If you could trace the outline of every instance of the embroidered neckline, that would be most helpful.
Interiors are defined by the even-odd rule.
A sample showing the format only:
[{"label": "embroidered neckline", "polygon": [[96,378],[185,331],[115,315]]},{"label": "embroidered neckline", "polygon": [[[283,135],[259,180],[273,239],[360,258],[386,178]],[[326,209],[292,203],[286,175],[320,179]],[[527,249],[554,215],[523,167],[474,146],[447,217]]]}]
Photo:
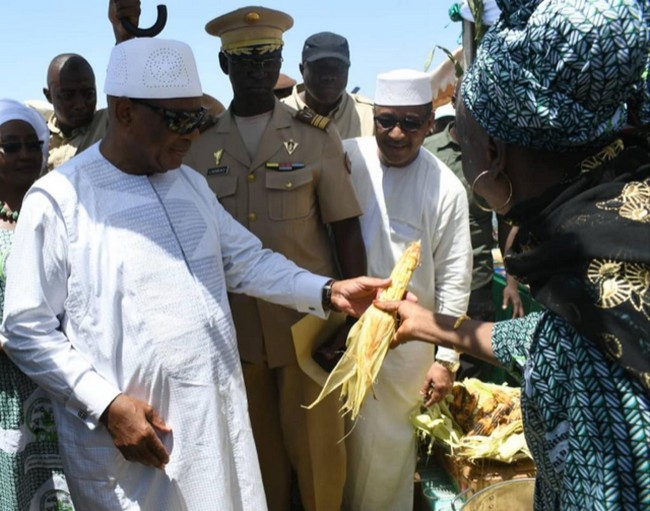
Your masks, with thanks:
[{"label": "embroidered neckline", "polygon": [[579,165],[580,171],[580,175],[591,171],[599,167],[606,162],[610,161],[617,157],[624,149],[624,144],[622,139],[618,138],[609,144],[597,153],[582,160]]}]

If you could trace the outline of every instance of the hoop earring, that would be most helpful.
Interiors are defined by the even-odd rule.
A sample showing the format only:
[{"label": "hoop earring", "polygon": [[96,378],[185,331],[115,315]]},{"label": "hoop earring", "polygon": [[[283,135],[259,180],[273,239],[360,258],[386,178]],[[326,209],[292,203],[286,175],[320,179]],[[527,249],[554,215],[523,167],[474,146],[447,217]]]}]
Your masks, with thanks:
[{"label": "hoop earring", "polygon": [[510,204],[513,194],[513,188],[512,183],[508,176],[502,170],[497,172],[504,175],[507,181],[509,188],[509,192],[508,196],[506,200],[500,207],[496,208],[490,208],[486,201],[484,206],[479,200],[479,195],[475,192],[475,188],[479,180],[490,172],[490,170],[485,170],[479,173],[472,183],[471,188],[471,192],[472,198],[477,207],[483,211],[487,212],[491,212],[493,211],[497,212],[503,209]]}]

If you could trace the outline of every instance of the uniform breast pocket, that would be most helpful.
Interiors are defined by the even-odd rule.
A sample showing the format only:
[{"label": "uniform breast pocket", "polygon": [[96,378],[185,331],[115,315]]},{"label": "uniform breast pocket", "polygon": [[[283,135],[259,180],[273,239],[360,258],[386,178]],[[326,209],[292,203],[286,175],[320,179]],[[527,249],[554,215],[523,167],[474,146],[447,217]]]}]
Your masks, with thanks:
[{"label": "uniform breast pocket", "polygon": [[301,219],[313,214],[315,206],[315,196],[312,170],[302,169],[303,170],[281,172],[267,171],[265,183],[268,197],[268,213],[270,219],[278,221]]},{"label": "uniform breast pocket", "polygon": [[423,230],[421,226],[399,219],[392,218],[390,221],[390,231],[391,241],[403,249],[405,249],[410,243],[421,239],[423,234]]},{"label": "uniform breast pocket", "polygon": [[237,176],[229,175],[221,175],[217,176],[210,176],[207,181],[214,192],[217,198],[222,205],[231,215],[236,216],[237,212],[236,207]]}]

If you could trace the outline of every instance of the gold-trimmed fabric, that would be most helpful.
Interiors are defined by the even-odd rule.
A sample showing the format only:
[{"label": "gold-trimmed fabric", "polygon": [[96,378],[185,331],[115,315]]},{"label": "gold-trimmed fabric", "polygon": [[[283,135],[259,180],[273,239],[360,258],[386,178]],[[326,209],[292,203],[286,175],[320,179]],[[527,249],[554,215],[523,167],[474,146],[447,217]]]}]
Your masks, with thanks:
[{"label": "gold-trimmed fabric", "polygon": [[593,259],[589,265],[587,271],[587,279],[597,286],[599,291],[596,303],[601,308],[613,308],[628,303],[641,313],[650,321],[650,266],[642,264],[621,262],[602,259]]},{"label": "gold-trimmed fabric", "polygon": [[613,211],[617,211],[620,216],[626,219],[646,223],[650,223],[650,177],[644,181],[635,181],[626,184],[620,194],[613,199],[602,201],[597,203],[597,207],[604,210]]},{"label": "gold-trimmed fabric", "polygon": [[250,41],[252,42],[247,42],[245,46],[238,46],[231,48],[222,47],[221,50],[230,55],[236,56],[264,55],[281,50],[283,46],[282,42],[278,43],[272,42],[266,42],[260,41],[259,44],[253,44],[259,41]]},{"label": "gold-trimmed fabric", "polygon": [[[529,285],[535,299],[563,318],[582,335],[594,343],[602,353],[642,383],[650,396],[647,377],[650,372],[650,211],[650,150],[642,140],[629,137],[625,139],[624,149],[616,155],[619,145],[605,147],[588,165],[591,169],[569,182],[562,183],[536,199],[515,205],[508,214],[520,227],[512,248],[504,260],[508,272]],[[596,169],[590,166],[598,160],[602,162]]]},{"label": "gold-trimmed fabric", "polygon": [[623,140],[619,138],[608,145],[596,154],[586,158],[580,163],[580,172],[583,173],[590,171],[601,166],[605,162],[613,160],[616,156],[622,152],[624,148]]}]

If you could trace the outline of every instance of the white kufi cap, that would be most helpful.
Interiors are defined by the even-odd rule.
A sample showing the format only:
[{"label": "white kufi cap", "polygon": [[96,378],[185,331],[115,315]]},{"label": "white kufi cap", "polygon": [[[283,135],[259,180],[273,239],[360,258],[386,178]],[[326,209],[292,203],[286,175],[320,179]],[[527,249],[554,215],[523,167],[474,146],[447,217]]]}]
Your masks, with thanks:
[{"label": "white kufi cap", "polygon": [[202,89],[193,53],[188,45],[179,41],[151,38],[134,38],[114,46],[109,61],[104,88],[104,93],[111,96],[147,99],[162,99],[196,97],[202,96]]},{"label": "white kufi cap", "polygon": [[382,106],[417,106],[426,104],[432,102],[432,98],[431,81],[432,77],[430,73],[407,69],[400,69],[378,75],[377,79],[375,97],[375,104]]}]

